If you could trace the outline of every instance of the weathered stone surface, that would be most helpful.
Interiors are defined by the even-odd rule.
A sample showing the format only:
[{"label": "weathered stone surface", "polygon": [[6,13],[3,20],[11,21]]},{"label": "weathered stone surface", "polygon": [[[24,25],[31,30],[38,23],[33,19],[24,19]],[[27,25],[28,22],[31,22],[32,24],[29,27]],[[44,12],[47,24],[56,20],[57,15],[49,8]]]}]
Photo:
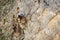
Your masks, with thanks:
[{"label": "weathered stone surface", "polygon": [[16,0],[12,1],[14,0],[8,1],[10,0],[3,1],[5,0],[0,0],[0,30],[1,28],[0,32],[1,36],[0,34],[0,40],[60,40],[60,0]]}]

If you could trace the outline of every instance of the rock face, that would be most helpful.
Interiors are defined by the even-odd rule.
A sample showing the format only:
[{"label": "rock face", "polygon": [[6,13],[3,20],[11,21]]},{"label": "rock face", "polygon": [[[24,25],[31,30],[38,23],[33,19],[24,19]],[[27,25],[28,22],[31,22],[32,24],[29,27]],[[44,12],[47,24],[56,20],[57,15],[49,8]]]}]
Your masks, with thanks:
[{"label": "rock face", "polygon": [[60,40],[60,0],[14,0],[8,1],[10,0],[3,1],[5,0],[0,0],[0,40]]}]

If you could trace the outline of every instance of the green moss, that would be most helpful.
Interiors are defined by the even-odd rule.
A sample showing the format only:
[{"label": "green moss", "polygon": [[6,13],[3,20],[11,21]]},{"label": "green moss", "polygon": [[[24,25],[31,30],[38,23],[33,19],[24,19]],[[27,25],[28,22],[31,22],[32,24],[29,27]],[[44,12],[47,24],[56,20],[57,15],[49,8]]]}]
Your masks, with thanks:
[{"label": "green moss", "polygon": [[[5,10],[6,8],[7,7],[9,7],[9,4],[11,9],[12,4],[13,6],[14,0],[0,0],[0,10],[3,9],[3,7],[6,7],[4,8]],[[2,11],[3,11],[4,10],[2,10]],[[7,6],[6,6],[6,5],[7,5]]]},{"label": "green moss", "polygon": [[6,38],[2,32],[1,28],[0,30],[0,40],[8,40]]},{"label": "green moss", "polygon": [[1,40],[6,40],[5,36],[2,36],[0,39]]},{"label": "green moss", "polygon": [[[7,16],[5,15],[13,8],[14,4],[14,1],[16,0],[0,0],[0,19],[1,21],[1,17]],[[7,11],[8,11],[8,12],[7,13]]]},{"label": "green moss", "polygon": [[0,40],[5,40],[5,36],[3,34],[1,28],[0,30]]}]

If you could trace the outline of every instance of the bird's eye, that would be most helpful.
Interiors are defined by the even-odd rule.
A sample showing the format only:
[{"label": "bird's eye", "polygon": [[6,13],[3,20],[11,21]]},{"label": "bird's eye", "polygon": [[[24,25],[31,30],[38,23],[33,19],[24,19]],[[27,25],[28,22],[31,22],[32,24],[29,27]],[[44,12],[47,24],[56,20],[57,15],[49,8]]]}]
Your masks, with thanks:
[{"label": "bird's eye", "polygon": [[19,10],[19,7],[17,7],[17,10]]}]

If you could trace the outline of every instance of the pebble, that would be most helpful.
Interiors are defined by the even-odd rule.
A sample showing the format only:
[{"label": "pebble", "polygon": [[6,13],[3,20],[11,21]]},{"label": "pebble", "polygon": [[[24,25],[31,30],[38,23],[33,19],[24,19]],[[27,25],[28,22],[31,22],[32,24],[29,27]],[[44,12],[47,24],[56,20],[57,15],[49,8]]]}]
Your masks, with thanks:
[{"label": "pebble", "polygon": [[20,16],[24,16],[24,12],[19,12],[18,15]]}]

